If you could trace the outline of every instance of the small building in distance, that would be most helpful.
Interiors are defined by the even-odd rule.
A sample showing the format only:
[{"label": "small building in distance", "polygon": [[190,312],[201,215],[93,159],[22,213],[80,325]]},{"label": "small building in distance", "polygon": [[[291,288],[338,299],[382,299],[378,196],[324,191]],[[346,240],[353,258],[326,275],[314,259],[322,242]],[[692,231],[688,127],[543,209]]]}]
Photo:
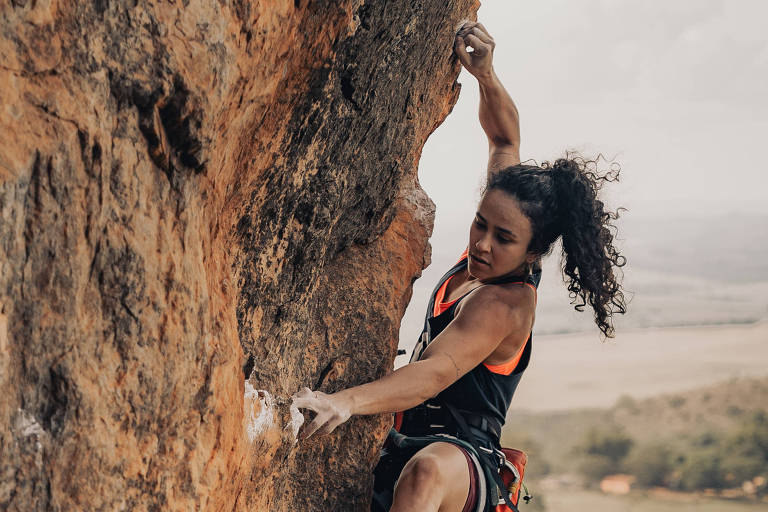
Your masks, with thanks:
[{"label": "small building in distance", "polygon": [[601,491],[607,494],[625,495],[629,493],[633,484],[636,479],[634,475],[620,474],[616,474],[614,475],[609,475],[603,478],[600,483],[600,487]]}]

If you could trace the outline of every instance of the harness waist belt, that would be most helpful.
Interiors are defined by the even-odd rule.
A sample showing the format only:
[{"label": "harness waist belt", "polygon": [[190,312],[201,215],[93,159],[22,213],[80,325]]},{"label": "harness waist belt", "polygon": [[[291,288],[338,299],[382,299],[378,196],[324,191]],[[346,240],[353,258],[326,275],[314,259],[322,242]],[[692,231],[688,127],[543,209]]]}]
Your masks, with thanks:
[{"label": "harness waist belt", "polygon": [[495,419],[482,416],[466,416],[466,421],[469,426],[473,427],[485,432],[491,433],[497,440],[500,439],[502,426]]}]

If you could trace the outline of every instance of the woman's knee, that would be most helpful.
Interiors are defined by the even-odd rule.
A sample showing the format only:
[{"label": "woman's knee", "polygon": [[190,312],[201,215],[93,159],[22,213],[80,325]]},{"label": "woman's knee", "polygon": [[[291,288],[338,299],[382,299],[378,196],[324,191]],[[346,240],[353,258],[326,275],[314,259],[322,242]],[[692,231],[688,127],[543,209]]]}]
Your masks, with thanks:
[{"label": "woman's knee", "polygon": [[433,454],[421,454],[415,456],[407,463],[402,472],[398,481],[398,485],[406,484],[410,487],[425,489],[436,489],[443,479],[442,465],[439,457]]},{"label": "woman's knee", "polygon": [[405,466],[395,487],[393,510],[402,511],[436,511],[443,507],[447,510],[460,510],[465,502],[469,488],[469,471],[465,456],[459,448],[449,443],[438,442],[433,443],[419,451]]}]

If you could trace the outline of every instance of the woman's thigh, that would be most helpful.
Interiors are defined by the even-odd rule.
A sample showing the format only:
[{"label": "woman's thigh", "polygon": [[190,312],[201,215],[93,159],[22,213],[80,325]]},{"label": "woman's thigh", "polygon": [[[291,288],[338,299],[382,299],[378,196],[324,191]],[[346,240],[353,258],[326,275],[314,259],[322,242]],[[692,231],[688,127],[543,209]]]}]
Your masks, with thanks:
[{"label": "woman's thigh", "polygon": [[451,443],[441,442],[436,442],[428,445],[417,452],[408,462],[405,466],[396,485],[396,500],[406,498],[413,500],[429,500],[431,505],[438,505],[439,512],[461,512],[465,504],[469,490],[470,482],[470,470],[465,456],[459,447]]}]

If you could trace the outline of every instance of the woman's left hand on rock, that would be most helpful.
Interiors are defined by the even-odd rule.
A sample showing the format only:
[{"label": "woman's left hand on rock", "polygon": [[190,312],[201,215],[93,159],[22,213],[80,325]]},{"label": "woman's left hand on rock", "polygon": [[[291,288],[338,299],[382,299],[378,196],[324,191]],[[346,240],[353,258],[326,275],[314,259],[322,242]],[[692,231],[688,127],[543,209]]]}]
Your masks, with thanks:
[{"label": "woman's left hand on rock", "polygon": [[306,387],[291,397],[294,405],[300,409],[308,409],[314,411],[316,415],[312,422],[303,429],[299,435],[300,440],[306,439],[316,432],[321,435],[330,433],[337,427],[349,419],[351,415],[351,406],[334,394],[328,394],[318,391],[313,391]]}]

